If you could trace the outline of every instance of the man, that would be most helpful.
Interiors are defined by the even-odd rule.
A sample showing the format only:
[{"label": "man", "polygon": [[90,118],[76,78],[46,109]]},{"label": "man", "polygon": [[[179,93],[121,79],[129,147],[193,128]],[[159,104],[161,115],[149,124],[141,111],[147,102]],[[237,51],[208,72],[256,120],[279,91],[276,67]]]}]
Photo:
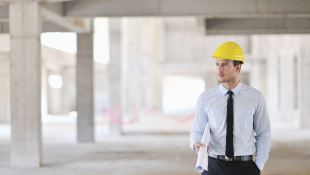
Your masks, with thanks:
[{"label": "man", "polygon": [[[202,93],[197,100],[195,112],[195,119],[190,132],[190,146],[198,154],[200,147],[206,146],[200,143],[202,138],[206,123],[209,122],[211,138],[208,148],[209,155],[208,159],[209,163],[208,167],[208,171],[204,171],[201,175],[256,175],[262,172],[264,165],[268,158],[268,154],[271,147],[271,142],[270,123],[266,106],[266,102],[262,94],[257,90],[241,83],[238,76],[241,69],[241,65],[244,64],[244,57],[242,49],[237,43],[232,42],[228,42],[221,45],[216,51],[212,58],[216,58],[216,68],[218,78],[221,84]],[[257,153],[255,163],[252,159],[253,153]]]}]

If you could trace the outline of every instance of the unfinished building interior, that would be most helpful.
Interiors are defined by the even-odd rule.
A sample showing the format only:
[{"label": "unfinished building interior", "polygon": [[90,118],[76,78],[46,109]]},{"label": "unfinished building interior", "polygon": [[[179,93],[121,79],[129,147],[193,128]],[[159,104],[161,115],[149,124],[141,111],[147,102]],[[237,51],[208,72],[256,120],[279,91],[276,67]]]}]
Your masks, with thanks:
[{"label": "unfinished building interior", "polygon": [[272,146],[269,157],[262,174],[291,174],[306,175],[310,174],[310,76],[310,0],[219,0],[215,1],[197,0],[28,0],[0,0],[0,175],[26,174],[43,175],[51,174],[64,175],[101,174],[116,175],[123,174],[138,175],[146,174],[157,175],[196,174],[195,165],[197,156],[189,147],[189,131],[194,118],[194,109],[197,98],[202,92],[219,84],[215,69],[215,61],[210,57],[222,43],[230,41],[237,42],[242,48],[246,59],[240,74],[241,82],[260,90],[266,98],[272,131]]}]

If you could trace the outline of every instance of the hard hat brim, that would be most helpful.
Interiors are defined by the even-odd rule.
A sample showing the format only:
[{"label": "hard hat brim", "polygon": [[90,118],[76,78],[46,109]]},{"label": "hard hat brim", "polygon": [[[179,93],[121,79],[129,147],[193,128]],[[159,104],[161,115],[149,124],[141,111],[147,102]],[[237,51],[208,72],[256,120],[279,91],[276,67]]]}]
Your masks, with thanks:
[{"label": "hard hat brim", "polygon": [[242,63],[243,65],[244,63],[244,59],[242,58],[232,58],[224,57],[214,56],[210,57],[212,58],[221,59],[228,60],[237,61],[241,61]]}]

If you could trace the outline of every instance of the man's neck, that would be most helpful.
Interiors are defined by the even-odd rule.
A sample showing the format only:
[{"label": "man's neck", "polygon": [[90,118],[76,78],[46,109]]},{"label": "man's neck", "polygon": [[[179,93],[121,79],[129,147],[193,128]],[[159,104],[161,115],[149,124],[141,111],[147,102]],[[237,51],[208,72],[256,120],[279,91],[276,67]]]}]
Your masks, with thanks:
[{"label": "man's neck", "polygon": [[239,79],[235,79],[237,80],[228,81],[230,82],[221,83],[223,86],[224,87],[229,90],[231,90],[236,87],[239,83]]}]

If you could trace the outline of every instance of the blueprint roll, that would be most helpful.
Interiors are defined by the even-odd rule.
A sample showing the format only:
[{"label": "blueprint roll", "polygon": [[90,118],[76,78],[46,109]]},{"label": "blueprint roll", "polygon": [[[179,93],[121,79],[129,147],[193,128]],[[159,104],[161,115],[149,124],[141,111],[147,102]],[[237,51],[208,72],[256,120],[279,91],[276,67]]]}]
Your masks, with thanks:
[{"label": "blueprint roll", "polygon": [[211,138],[210,133],[210,131],[209,122],[207,122],[202,139],[201,143],[205,145],[205,147],[200,147],[198,157],[197,156],[196,168],[195,168],[197,172],[201,173],[205,170],[208,171],[208,155],[207,148],[209,144]]}]

